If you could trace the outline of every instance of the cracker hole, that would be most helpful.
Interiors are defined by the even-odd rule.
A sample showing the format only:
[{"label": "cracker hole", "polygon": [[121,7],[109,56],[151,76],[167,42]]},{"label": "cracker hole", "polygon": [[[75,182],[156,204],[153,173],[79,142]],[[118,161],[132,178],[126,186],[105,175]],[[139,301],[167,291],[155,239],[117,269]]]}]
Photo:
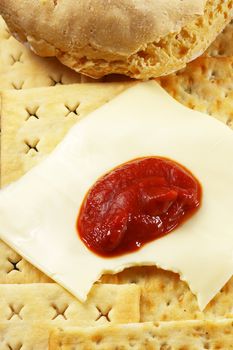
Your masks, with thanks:
[{"label": "cracker hole", "polygon": [[11,83],[11,84],[13,88],[13,89],[18,90],[24,89],[23,88],[24,84],[24,80],[23,82],[21,81],[22,82],[18,82],[14,83],[16,82]]},{"label": "cracker hole", "polygon": [[184,89],[184,91],[188,94],[192,94],[193,90],[192,92],[192,87],[190,86],[186,86]]},{"label": "cracker hole", "polygon": [[164,343],[160,346],[160,350],[172,350],[171,346],[165,343]]},{"label": "cracker hole", "polygon": [[23,53],[21,52],[16,55],[11,54],[10,56],[11,60],[11,64],[12,66],[17,63],[23,63],[22,56],[23,58]]},{"label": "cracker hole", "polygon": [[14,318],[20,318],[18,319],[23,320],[22,315],[21,317],[21,312],[24,306],[24,305],[15,306],[11,304],[9,304],[10,311],[11,313],[8,318],[8,320],[12,320]]},{"label": "cracker hole", "polygon": [[25,108],[26,112],[27,112],[27,116],[25,120],[27,121],[31,118],[35,118],[35,119],[39,120],[39,117],[37,113],[39,109],[39,106],[38,106],[31,108],[29,107]]},{"label": "cracker hole", "polygon": [[21,343],[19,343],[14,346],[11,346],[8,342],[7,346],[9,350],[18,350],[22,349],[23,344]]},{"label": "cracker hole", "polygon": [[130,283],[135,284],[139,283],[140,282],[136,279],[132,279],[131,278]]},{"label": "cracker hole", "polygon": [[230,127],[233,127],[233,119],[232,118],[228,118],[227,122],[226,120],[226,125]]},{"label": "cracker hole", "polygon": [[103,341],[103,337],[100,335],[95,336],[92,340],[97,344],[95,345],[98,345]]},{"label": "cracker hole", "polygon": [[138,342],[138,340],[136,339],[131,338],[130,340],[129,338],[129,345],[131,349],[136,347]]},{"label": "cracker hole", "polygon": [[75,116],[79,116],[78,109],[80,105],[79,101],[77,104],[76,102],[76,104],[72,106],[67,104],[65,104],[65,108],[67,109],[67,114],[66,112],[65,117],[68,117],[72,115],[73,113]]},{"label": "cracker hole", "polygon": [[59,307],[55,304],[51,304],[51,307],[55,310],[55,314],[53,318],[51,319],[53,320],[57,319],[59,316],[66,320],[67,320],[66,314],[65,313],[67,310],[69,306],[70,305],[64,305],[63,307]]},{"label": "cracker hole", "polygon": [[49,77],[51,81],[51,85],[50,86],[62,85],[64,84],[62,80],[62,75],[56,78],[54,78],[51,76]]},{"label": "cracker hole", "polygon": [[109,311],[103,312],[97,305],[96,308],[99,313],[99,314],[95,320],[96,321],[100,320],[101,318],[105,318],[107,322],[111,322],[109,315],[109,314],[111,310],[111,308],[109,309],[107,310]]},{"label": "cracker hole", "polygon": [[19,259],[15,261],[9,258],[7,260],[10,262],[11,266],[10,265],[10,270],[7,271],[8,274],[13,271],[15,271],[22,272],[18,266],[18,265],[22,260],[23,259]]},{"label": "cracker hole", "polygon": [[148,334],[149,337],[153,339],[155,338],[155,334],[151,331],[149,331]]},{"label": "cracker hole", "polygon": [[24,141],[25,145],[27,146],[27,150],[26,150],[25,154],[27,154],[31,151],[35,151],[37,153],[39,152],[38,148],[38,144],[40,140],[37,139],[31,142],[27,140]]}]

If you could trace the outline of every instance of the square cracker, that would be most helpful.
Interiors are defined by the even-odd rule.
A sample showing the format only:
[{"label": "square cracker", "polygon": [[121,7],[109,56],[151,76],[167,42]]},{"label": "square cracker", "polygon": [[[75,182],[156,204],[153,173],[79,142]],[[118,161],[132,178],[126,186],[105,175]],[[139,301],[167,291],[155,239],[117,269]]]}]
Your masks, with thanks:
[{"label": "square cracker", "polygon": [[11,35],[2,17],[0,15],[0,89],[16,89],[16,90],[35,87],[52,86],[58,84],[68,84],[77,83],[82,81],[81,75],[63,65],[57,60],[54,58],[42,58],[34,54],[30,49],[19,42]]},{"label": "square cracker", "polygon": [[201,320],[208,319],[219,319],[226,318],[233,319],[233,276],[229,281],[207,306],[204,311],[200,311],[196,298],[190,290],[187,284],[181,280],[178,274],[153,267],[135,267],[126,269],[120,273],[113,275],[106,275],[101,278],[102,283],[114,283],[119,284],[130,283],[134,283],[140,286],[141,290],[141,322],[193,320],[197,319]]},{"label": "square cracker", "polygon": [[207,57],[202,57],[188,64],[186,68],[180,71],[165,77],[160,78],[161,86],[178,101],[188,107],[211,115],[226,124],[233,129],[233,57],[223,57],[219,58]]},{"label": "square cracker", "polygon": [[32,89],[17,91],[12,90],[2,91],[2,131],[1,164],[1,185],[5,185],[17,179],[46,156],[63,138],[69,129],[79,120],[84,116],[108,101],[125,89],[129,85],[122,83],[94,83],[92,84],[78,84],[45,88]]},{"label": "square cracker", "polygon": [[54,283],[43,283],[37,284],[10,284],[0,285],[0,323],[7,321],[11,323],[13,327],[15,323],[38,321],[42,322],[53,321],[52,323],[65,326],[69,324],[74,326],[83,325],[93,326],[108,323],[128,323],[140,321],[140,287],[134,284],[116,285],[95,284],[92,288],[85,303],[82,303],[61,287]]},{"label": "square cracker", "polygon": [[229,350],[233,349],[233,320],[222,320],[220,321],[186,321],[174,322],[150,323],[143,323],[124,325],[118,325],[78,328],[71,328],[59,329],[51,333],[49,346],[49,350],[128,350],[132,349],[137,350],[195,350],[208,349],[212,350],[216,349]]}]

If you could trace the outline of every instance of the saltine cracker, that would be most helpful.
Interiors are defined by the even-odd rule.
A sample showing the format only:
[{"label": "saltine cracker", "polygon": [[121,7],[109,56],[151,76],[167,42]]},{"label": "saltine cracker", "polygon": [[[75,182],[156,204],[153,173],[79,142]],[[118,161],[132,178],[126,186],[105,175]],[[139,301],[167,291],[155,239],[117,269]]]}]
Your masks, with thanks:
[{"label": "saltine cracker", "polygon": [[233,294],[233,276],[229,281],[211,301],[203,311],[199,309],[196,298],[190,290],[186,282],[180,280],[180,276],[172,272],[147,266],[149,267],[135,267],[126,269],[120,273],[113,275],[106,275],[101,278],[102,283],[122,284],[127,283],[134,283],[141,287],[141,322],[145,322],[194,320],[197,319],[201,320],[208,319],[216,320],[226,318],[233,319],[233,310],[232,306]]},{"label": "saltine cracker", "polygon": [[37,283],[32,284],[10,284],[0,285],[0,322],[8,321],[14,324],[17,322],[29,322],[38,321],[43,322],[52,321],[55,326],[63,326],[67,325],[80,326],[90,325],[94,326],[112,322],[113,323],[128,323],[140,321],[140,287],[135,284],[116,285],[94,284],[87,298],[86,302],[82,303],[61,287],[55,283]]},{"label": "saltine cracker", "polygon": [[229,350],[233,349],[233,324],[232,320],[222,320],[220,321],[188,321],[172,322],[142,323],[126,325],[111,325],[95,327],[75,328],[60,329],[51,334],[49,350],[132,350],[196,350],[207,349],[212,350],[216,349]]}]

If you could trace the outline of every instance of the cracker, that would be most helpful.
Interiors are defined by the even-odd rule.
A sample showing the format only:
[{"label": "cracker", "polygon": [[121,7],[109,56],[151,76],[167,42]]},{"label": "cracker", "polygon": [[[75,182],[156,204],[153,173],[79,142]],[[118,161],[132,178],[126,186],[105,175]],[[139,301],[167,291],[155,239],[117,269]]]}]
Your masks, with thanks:
[{"label": "cracker", "polygon": [[50,350],[111,350],[127,350],[131,349],[138,350],[196,350],[207,349],[212,350],[217,349],[228,350],[233,349],[233,320],[209,321],[183,321],[177,322],[151,323],[142,323],[126,325],[119,325],[79,328],[71,328],[59,329],[52,332],[49,345]]},{"label": "cracker", "polygon": [[125,89],[129,85],[122,83],[95,83],[91,84],[79,84],[36,89],[31,89],[18,91],[10,90],[2,92],[2,138],[1,161],[1,184],[5,185],[15,180],[21,176],[46,156],[59,143],[70,128],[79,120],[84,116],[108,101]]},{"label": "cracker", "polygon": [[7,321],[5,322],[0,322],[0,349],[3,350],[48,350],[48,342],[49,336],[51,332],[54,328],[54,324],[52,321],[47,323],[39,322],[26,322],[22,321],[13,323]]},{"label": "cracker", "polygon": [[224,57],[220,58],[206,57],[202,57],[187,65],[185,69],[166,77],[160,79],[161,84],[176,100],[190,108],[206,113],[215,117],[233,129],[233,57]]},{"label": "cracker", "polygon": [[233,56],[233,21],[232,21],[217,38],[211,45],[204,54],[204,56],[211,56],[215,57],[228,56]]},{"label": "cracker", "polygon": [[42,58],[34,54],[30,49],[19,42],[11,35],[2,17],[0,15],[0,89],[14,89],[18,90],[27,88],[49,86],[53,86],[59,84],[69,84],[78,83],[82,80],[81,75],[68,68],[63,65],[55,58]]},{"label": "cracker", "polygon": [[156,321],[167,321],[203,319],[233,318],[233,301],[233,276],[230,280],[207,306],[205,310],[201,312],[198,306],[196,298],[190,290],[187,284],[181,280],[178,274],[153,267],[135,267],[126,269],[122,272],[114,275],[106,275],[101,278],[102,283],[114,283],[119,284],[130,283],[134,283],[140,286],[141,290],[141,322]]},{"label": "cracker", "polygon": [[2,241],[0,240],[0,284],[20,283],[49,282],[53,282],[52,280],[33,266],[16,253],[16,252]]},{"label": "cracker", "polygon": [[30,67],[27,65],[23,66],[13,67],[7,71],[0,72],[0,89],[13,89],[18,90],[31,88],[38,87],[44,87],[67,84],[80,83],[82,78],[78,77],[78,79],[74,76],[72,71],[64,72],[60,65],[56,62],[52,63],[50,59],[45,58],[44,61],[45,66],[43,67],[41,66],[39,72],[37,67]]},{"label": "cracker", "polygon": [[135,285],[127,285],[121,286],[111,285],[94,285],[90,293],[86,302],[82,304],[75,298],[61,287],[56,284],[42,284],[8,285],[0,285],[0,350],[44,350],[48,349],[48,343],[49,335],[55,326],[61,327],[83,325],[99,325],[122,322],[126,323],[131,322],[139,322],[140,318],[139,300],[140,298],[140,289]]},{"label": "cracker", "polygon": [[50,321],[54,321],[54,323],[64,325],[69,324],[74,326],[81,325],[98,325],[108,323],[127,323],[140,321],[140,287],[134,284],[116,285],[95,284],[92,288],[85,303],[81,303],[73,296],[58,285],[54,283],[43,283],[37,284],[33,284],[10,284],[0,285],[0,322],[8,321],[12,323],[25,321],[31,322],[36,320],[41,322]]}]

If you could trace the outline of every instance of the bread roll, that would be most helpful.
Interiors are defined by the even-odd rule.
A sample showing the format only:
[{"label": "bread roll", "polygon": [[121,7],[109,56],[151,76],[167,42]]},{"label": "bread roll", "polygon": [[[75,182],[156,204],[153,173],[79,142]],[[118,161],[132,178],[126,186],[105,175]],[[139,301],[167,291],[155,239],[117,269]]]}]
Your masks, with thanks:
[{"label": "bread roll", "polygon": [[224,29],[233,16],[233,0],[0,0],[0,11],[14,35],[21,40],[29,43],[34,52],[41,56],[55,56],[63,63],[78,72],[97,78],[113,73],[124,74],[137,79],[147,79],[168,74],[181,68],[189,61],[202,54],[219,33]]}]

